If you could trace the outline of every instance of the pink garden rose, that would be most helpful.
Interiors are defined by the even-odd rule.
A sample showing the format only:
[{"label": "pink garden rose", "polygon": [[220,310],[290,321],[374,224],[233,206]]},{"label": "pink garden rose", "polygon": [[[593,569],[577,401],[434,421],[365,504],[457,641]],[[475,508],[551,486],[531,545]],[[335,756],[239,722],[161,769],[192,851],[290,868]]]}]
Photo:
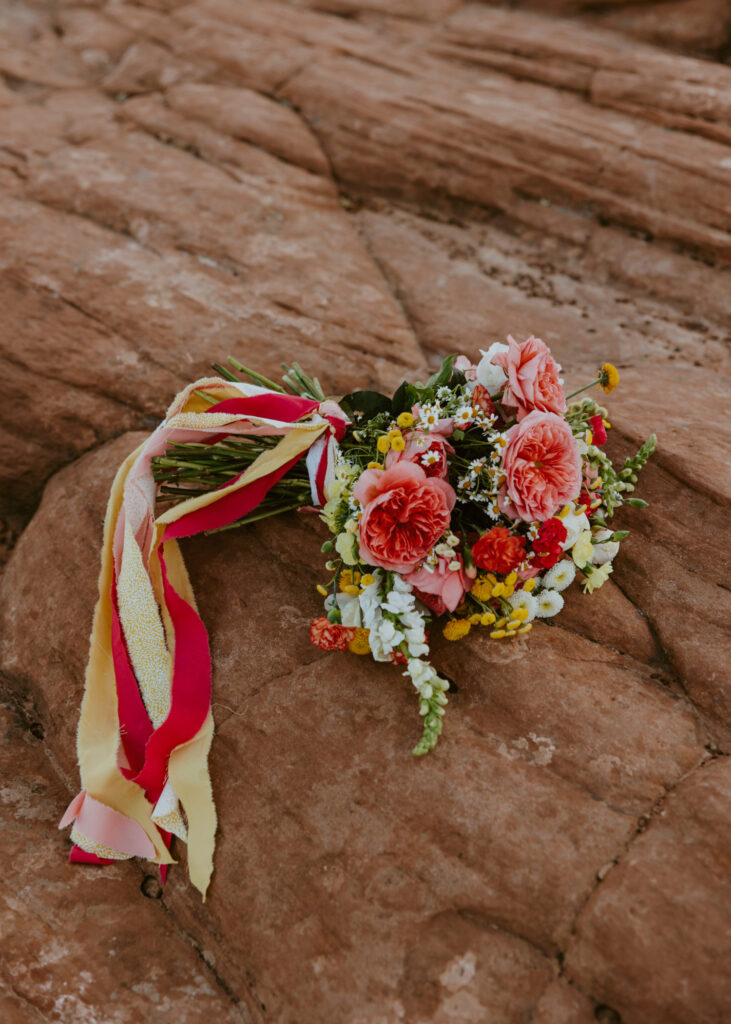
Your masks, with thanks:
[{"label": "pink garden rose", "polygon": [[417,429],[404,434],[406,445],[403,451],[390,450],[386,458],[386,468],[390,467],[401,461],[411,462],[421,466],[429,477],[435,477],[447,478],[447,454],[455,452],[452,447],[440,433],[428,433]]},{"label": "pink garden rose", "polygon": [[550,518],[569,501],[577,497],[581,484],[581,459],[577,443],[567,422],[556,414],[533,411],[503,434],[508,443],[503,452],[503,468],[506,478],[507,501],[503,501],[503,507],[511,514],[511,506],[520,519],[527,521],[544,521]]},{"label": "pink garden rose", "polygon": [[[417,569],[406,576],[406,580],[415,590],[419,598],[437,615],[442,615],[446,610],[454,611],[461,602],[466,591],[471,587],[476,571],[472,570],[472,578],[465,572],[461,553],[450,556],[440,556],[437,566],[432,572],[424,567]],[[455,570],[449,568],[449,564],[459,561],[459,568]]]},{"label": "pink garden rose", "polygon": [[492,362],[502,367],[508,379],[500,402],[506,409],[514,411],[519,421],[535,410],[560,414],[566,411],[566,401],[559,379],[559,368],[544,342],[532,336],[521,344],[508,335],[508,350],[495,353]]},{"label": "pink garden rose", "polygon": [[414,463],[401,461],[384,470],[365,470],[358,479],[353,492],[354,496],[362,505],[364,510],[359,523],[360,559],[366,563],[402,573],[412,572],[435,544],[450,524],[451,512],[456,500],[454,489],[445,481],[436,477],[428,477],[423,467]]}]

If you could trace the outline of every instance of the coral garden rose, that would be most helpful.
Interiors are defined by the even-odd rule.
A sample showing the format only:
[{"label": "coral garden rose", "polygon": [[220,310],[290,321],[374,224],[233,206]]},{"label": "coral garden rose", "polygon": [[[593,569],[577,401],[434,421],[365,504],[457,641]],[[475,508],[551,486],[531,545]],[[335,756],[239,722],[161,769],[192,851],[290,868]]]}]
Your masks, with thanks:
[{"label": "coral garden rose", "polygon": [[503,452],[503,469],[506,479],[506,491],[508,502],[503,504],[507,511],[511,506],[520,518],[526,521],[546,521],[567,503],[578,495],[581,484],[581,458],[577,443],[567,422],[557,414],[534,411],[503,434],[507,442]]},{"label": "coral garden rose", "polygon": [[384,470],[371,469],[363,472],[356,483],[353,493],[364,509],[359,524],[360,556],[365,563],[401,573],[411,572],[425,557],[449,525],[451,511],[456,501],[454,490],[447,482],[437,477],[428,477],[423,467],[415,463],[401,461]]},{"label": "coral garden rose", "polygon": [[354,628],[345,627],[337,623],[332,623],[325,617],[321,617],[312,621],[310,632],[310,640],[316,646],[326,651],[346,650],[350,642],[354,639],[356,632]]},{"label": "coral garden rose", "polygon": [[[437,566],[432,570],[422,567],[407,575],[405,579],[415,590],[419,599],[437,615],[444,614],[445,610],[454,611],[461,602],[465,593],[472,585],[473,581],[465,571],[461,554],[456,553],[449,557],[440,556]],[[458,562],[458,566],[455,570],[449,567]]]},{"label": "coral garden rose", "polygon": [[493,358],[494,363],[502,368],[507,376],[507,382],[500,401],[505,408],[514,411],[519,422],[534,410],[560,414],[565,412],[567,407],[563,389],[559,381],[559,367],[551,355],[550,351],[543,341],[532,336],[521,344],[509,335],[507,351],[497,352]]},{"label": "coral garden rose", "polygon": [[452,447],[440,433],[429,433],[419,430],[414,430],[404,435],[405,447],[402,451],[391,450],[388,454],[386,460],[387,469],[401,461],[414,463],[421,466],[429,477],[436,477],[447,478],[447,456],[455,451]]},{"label": "coral garden rose", "polygon": [[472,558],[475,564],[482,569],[507,575],[525,559],[526,549],[524,538],[516,535],[512,535],[506,527],[494,527],[479,538],[472,548]]}]

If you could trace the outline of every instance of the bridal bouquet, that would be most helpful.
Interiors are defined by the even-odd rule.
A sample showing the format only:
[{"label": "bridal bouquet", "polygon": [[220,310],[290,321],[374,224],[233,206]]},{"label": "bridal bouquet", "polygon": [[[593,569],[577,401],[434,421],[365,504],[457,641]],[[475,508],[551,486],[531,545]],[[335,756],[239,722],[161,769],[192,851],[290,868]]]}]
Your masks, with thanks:
[{"label": "bridal bouquet", "polygon": [[519,344],[510,336],[506,344],[493,344],[475,365],[465,356],[450,356],[426,383],[403,382],[392,397],[373,391],[355,391],[339,399],[327,399],[318,381],[293,364],[278,384],[235,360],[180,393],[157,432],[121,467],[108,507],[103,564],[79,734],[79,754],[84,788],[65,814],[64,824],[74,820],[72,859],[96,863],[139,854],[168,865],[171,835],[188,840],[190,874],[203,893],[211,876],[215,820],[206,763],[212,732],[208,643],[177,544],[177,538],[241,526],[289,510],[318,513],[331,533],[323,545],[326,573],[317,588],[324,599],[323,614],[311,623],[310,640],[325,651],[347,651],[400,665],[416,691],[424,728],[413,754],[432,751],[441,733],[449,685],[429,661],[430,637],[439,622],[445,639],[455,642],[482,628],[493,642],[520,643],[537,621],[560,613],[565,590],[577,579],[589,595],[607,581],[625,533],[608,525],[619,506],[646,504],[632,495],[639,472],[655,449],[655,435],[617,469],[603,450],[609,427],[608,412],[593,396],[616,388],[618,372],[607,362],[584,388],[565,396],[559,368],[546,345],[534,336]]}]

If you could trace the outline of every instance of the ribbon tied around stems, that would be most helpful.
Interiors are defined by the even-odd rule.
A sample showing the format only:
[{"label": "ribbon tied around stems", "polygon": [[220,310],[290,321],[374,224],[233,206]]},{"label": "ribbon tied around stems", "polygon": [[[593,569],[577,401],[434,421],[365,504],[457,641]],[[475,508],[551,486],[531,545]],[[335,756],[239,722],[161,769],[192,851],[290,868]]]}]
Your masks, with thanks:
[{"label": "ribbon tied around stems", "polygon": [[[335,448],[349,421],[334,402],[319,402],[243,383],[205,377],[190,385],[176,397],[158,429],[121,465],[113,484],[106,513],[98,601],[95,610],[77,740],[82,789],[69,806],[59,827],[73,823],[70,860],[98,864],[141,855],[161,865],[162,878],[173,859],[169,851],[172,834],[187,842],[190,879],[205,899],[213,868],[216,818],[207,763],[213,732],[211,705],[211,665],[207,632],[198,611],[177,540],[227,525],[249,514],[298,460],[306,455],[313,505],[322,505],[333,470]],[[279,437],[277,445],[261,454],[244,472],[219,489],[183,501],[156,518],[152,460],[174,442],[210,442],[222,434]],[[201,392],[217,400],[212,406],[195,392]]]}]

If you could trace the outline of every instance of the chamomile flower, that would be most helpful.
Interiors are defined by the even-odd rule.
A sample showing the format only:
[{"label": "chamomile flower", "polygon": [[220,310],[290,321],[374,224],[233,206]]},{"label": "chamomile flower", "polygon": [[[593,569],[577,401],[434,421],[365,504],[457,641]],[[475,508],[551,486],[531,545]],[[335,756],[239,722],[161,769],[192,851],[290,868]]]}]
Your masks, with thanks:
[{"label": "chamomile flower", "polygon": [[536,615],[540,618],[547,618],[556,615],[562,608],[564,604],[564,600],[561,594],[554,590],[544,590],[535,598],[537,605]]},{"label": "chamomile flower", "polygon": [[435,429],[440,418],[441,408],[439,401],[422,405],[419,414],[418,425],[422,430],[431,431]]},{"label": "chamomile flower", "polygon": [[456,410],[453,416],[454,423],[456,427],[463,428],[470,425],[474,417],[473,408],[469,405],[463,405]]}]

